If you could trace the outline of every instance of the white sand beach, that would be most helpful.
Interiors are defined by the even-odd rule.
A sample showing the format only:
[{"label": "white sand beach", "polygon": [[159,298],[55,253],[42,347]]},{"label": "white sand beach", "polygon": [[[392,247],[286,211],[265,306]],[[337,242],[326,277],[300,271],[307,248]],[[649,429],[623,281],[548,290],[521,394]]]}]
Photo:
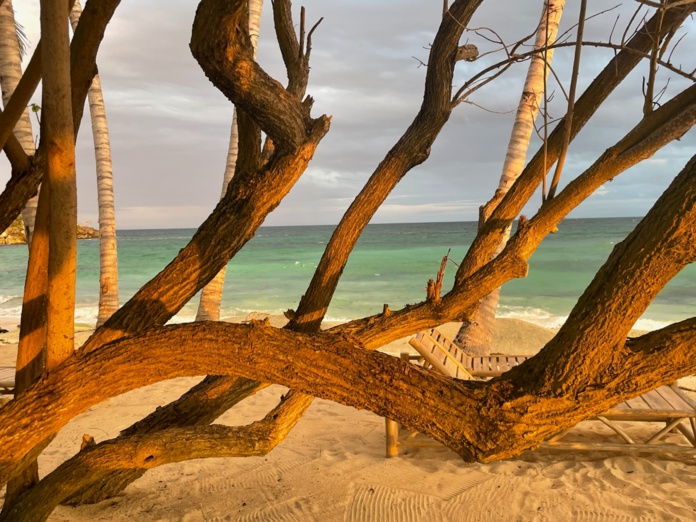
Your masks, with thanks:
[{"label": "white sand beach", "polygon": [[[403,447],[399,458],[385,459],[384,420],[375,414],[318,399],[284,442],[265,457],[199,460],[164,466],[150,471],[116,498],[97,505],[57,508],[50,521],[407,521],[561,521],[696,520],[696,457],[652,452],[636,455],[602,452],[566,452],[540,450],[509,460],[487,464],[468,464],[443,446],[428,444],[422,435]],[[48,472],[78,450],[83,434],[91,434],[98,442],[113,436],[160,405],[175,399],[197,381],[196,377],[168,381],[114,398],[85,412],[67,425],[40,458],[41,472]],[[494,351],[509,353],[534,353],[554,334],[549,330],[513,319],[500,320]],[[220,419],[219,423],[242,424],[261,418],[285,390],[273,385],[250,398]],[[0,365],[13,365],[16,352],[16,331],[0,336]],[[610,436],[600,422],[585,422],[576,428],[578,437],[588,439]],[[396,354],[408,347],[406,339],[385,346],[385,351]],[[630,432],[639,437],[656,428],[634,423]],[[452,322],[442,327],[451,334],[459,326]]]}]

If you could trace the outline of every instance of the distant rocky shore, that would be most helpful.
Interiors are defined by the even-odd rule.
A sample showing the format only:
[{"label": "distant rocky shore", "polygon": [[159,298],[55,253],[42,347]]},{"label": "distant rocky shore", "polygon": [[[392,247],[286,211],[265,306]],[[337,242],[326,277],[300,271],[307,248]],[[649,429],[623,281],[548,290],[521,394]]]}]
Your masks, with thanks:
[{"label": "distant rocky shore", "polygon": [[[5,245],[26,244],[26,238],[23,221],[20,215],[4,232],[0,233],[0,245]],[[99,237],[99,232],[89,226],[77,225],[77,239],[91,239]]]}]

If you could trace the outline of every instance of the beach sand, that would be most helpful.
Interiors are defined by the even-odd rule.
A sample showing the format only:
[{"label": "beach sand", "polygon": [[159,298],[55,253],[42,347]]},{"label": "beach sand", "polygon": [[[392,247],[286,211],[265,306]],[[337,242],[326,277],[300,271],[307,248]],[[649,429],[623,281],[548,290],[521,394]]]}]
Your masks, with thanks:
[{"label": "beach sand", "polygon": [[[444,446],[429,444],[424,436],[417,436],[413,444],[402,446],[400,458],[384,458],[384,420],[372,413],[317,399],[287,439],[265,457],[196,460],[153,469],[114,499],[92,506],[57,508],[50,521],[367,521],[563,521],[696,520],[696,458],[658,453],[632,455],[602,452],[561,452],[541,449],[509,460],[487,464],[468,464]],[[175,399],[199,379],[187,378],[164,382],[108,400],[72,420],[39,459],[42,472],[48,472],[77,451],[83,434],[89,434],[99,441],[117,436],[118,432],[162,404]],[[500,320],[494,350],[507,353],[534,353],[554,334],[549,330],[512,319]],[[245,424],[262,417],[286,389],[272,385],[242,403],[218,421],[229,424]],[[16,348],[13,332],[0,336],[0,365],[14,364]],[[599,422],[585,422],[575,429],[579,438],[604,438],[607,430]],[[396,354],[408,348],[406,339],[387,345],[383,350]],[[635,422],[630,433],[642,437],[650,428]],[[451,323],[442,328],[452,335],[459,325]],[[77,334],[82,341],[88,332]]]}]

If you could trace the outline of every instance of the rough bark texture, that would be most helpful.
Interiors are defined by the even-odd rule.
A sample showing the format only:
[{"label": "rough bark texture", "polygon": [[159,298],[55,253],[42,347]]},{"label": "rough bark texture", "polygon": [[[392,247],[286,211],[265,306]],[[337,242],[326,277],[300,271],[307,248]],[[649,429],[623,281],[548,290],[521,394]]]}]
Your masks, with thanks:
[{"label": "rough bark texture", "polygon": [[[696,122],[696,86],[691,86],[645,118],[614,146],[608,149],[592,166],[570,183],[553,200],[548,200],[535,217],[520,227],[501,254],[476,270],[469,277],[462,277],[460,266],[453,289],[438,302],[428,301],[386,314],[355,320],[337,327],[340,331],[360,337],[366,347],[377,348],[402,337],[462,316],[483,297],[512,278],[525,276],[527,272],[526,261],[549,233],[554,230],[563,218],[603,184],[650,156],[668,143],[681,137]],[[517,185],[505,197],[510,198]],[[509,205],[518,204],[513,198]]]},{"label": "rough bark texture", "polygon": [[[124,438],[153,434],[169,429],[199,426],[207,426],[223,413],[239,402],[267,386],[259,382],[233,376],[208,376],[179,399],[168,405],[158,409],[122,432],[118,438],[114,439],[115,443]],[[132,469],[128,468],[111,470],[106,474],[82,465],[76,473],[80,479],[75,481],[76,487],[69,497],[63,497],[57,501],[72,505],[99,502],[120,493],[125,487],[139,478],[146,472],[145,468]]]},{"label": "rough bark texture", "polygon": [[[49,243],[49,215],[47,185],[44,185],[42,198],[37,213],[33,239],[29,247],[29,255],[21,315],[19,343],[17,355],[14,396],[18,396],[39,380],[46,367],[47,286],[48,278]],[[30,461],[25,469],[8,483],[3,509],[12,502],[16,495],[38,482],[39,477],[37,460]]]},{"label": "rough bark texture", "polygon": [[[625,399],[695,371],[696,360],[689,356],[694,347],[695,319],[684,321],[625,344],[625,333],[669,280],[696,257],[696,157],[692,159],[636,229],[613,252],[571,314],[568,324],[538,356],[489,383],[452,380],[355,346],[356,341],[330,332],[310,335],[274,329],[266,326],[201,323],[165,327],[113,343],[87,354],[76,354],[38,386],[0,410],[0,438],[6,449],[0,465],[0,482],[21,459],[26,442],[38,441],[88,407],[125,390],[184,375],[237,373],[253,379],[268,379],[293,388],[384,415],[422,431],[447,444],[465,458],[487,460],[506,457],[538,445],[544,438]],[[62,417],[43,415],[44,409],[54,400],[67,409]],[[597,302],[615,303],[614,308],[598,310]],[[146,371],[129,372],[133,361]],[[173,341],[182,348],[173,353],[168,349]],[[616,317],[622,318],[622,329],[616,329]]]},{"label": "rough bark texture", "polygon": [[[100,287],[97,326],[101,326],[119,307],[116,227],[113,182],[113,174],[109,134],[103,97],[99,75],[95,74],[88,92],[88,97],[94,145],[97,179],[97,191],[99,215],[100,269]],[[75,0],[74,5],[70,13],[70,20],[73,31],[75,31],[82,13],[82,8],[79,1]]]},{"label": "rough bark texture", "polygon": [[[207,76],[236,106],[244,109],[276,144],[275,152],[266,165],[255,171],[238,171],[232,180],[225,196],[198,230],[190,242],[165,269],[142,288],[86,342],[84,349],[88,350],[128,333],[134,333],[148,327],[162,325],[171,317],[220,271],[234,254],[252,237],[269,212],[275,208],[305,170],[319,142],[328,130],[330,120],[326,117],[312,119],[307,108],[267,75],[251,57],[252,50],[246,29],[244,2],[240,0],[229,3],[218,0],[203,0],[198,8],[192,34],[191,49]],[[254,85],[254,89],[241,89],[240,85]]]},{"label": "rough bark texture", "polygon": [[[475,271],[490,259],[498,246],[505,230],[519,214],[559,155],[565,132],[566,121],[564,117],[548,137],[546,156],[542,147],[529,162],[515,184],[503,198],[495,198],[487,204],[495,208],[482,231],[476,237],[457,273],[456,279],[461,280]],[[660,17],[655,14],[626,44],[627,49],[619,52],[593,81],[575,103],[573,118],[571,124],[571,141],[575,137],[607,98],[635,67],[642,60],[642,54],[631,52],[635,50],[646,52],[652,48]],[[696,7],[696,3],[668,9],[661,24],[664,31],[676,30]]]},{"label": "rough bark texture", "polygon": [[74,312],[75,304],[77,199],[74,143],[75,139],[72,113],[70,79],[70,53],[68,33],[64,22],[69,0],[54,2],[43,0],[41,4],[41,27],[46,49],[42,52],[43,87],[42,91],[43,109],[42,142],[46,142],[46,183],[49,188],[49,252],[47,294],[47,344],[46,365],[49,372],[74,352]]},{"label": "rough bark texture", "polygon": [[307,290],[300,301],[295,318],[291,322],[293,330],[316,331],[321,323],[352,250],[365,227],[386,198],[407,172],[428,158],[432,144],[449,117],[452,109],[451,91],[459,39],[473,14],[482,1],[456,0],[443,20],[433,42],[429,58],[422,106],[412,123],[377,168],[344,215],[333,233]]},{"label": "rough bark texture", "polygon": [[[311,399],[293,391],[295,403],[282,403],[261,432],[256,425],[231,429],[207,426],[216,415],[266,382],[279,382],[299,391],[369,410],[417,429],[448,445],[469,461],[505,458],[536,447],[543,439],[625,399],[694,371],[696,320],[691,319],[626,343],[623,331],[674,274],[694,259],[696,214],[696,160],[691,161],[636,230],[614,252],[571,315],[570,323],[540,354],[520,367],[488,383],[453,380],[370,350],[386,342],[468,313],[479,299],[508,279],[526,274],[526,261],[549,231],[595,189],[688,130],[696,119],[696,89],[691,87],[649,115],[518,230],[502,253],[492,261],[484,255],[487,238],[474,253],[482,262],[468,261],[449,294],[405,309],[349,323],[326,332],[279,330],[263,324],[240,325],[206,322],[162,327],[243,245],[301,175],[328,127],[329,119],[310,117],[311,98],[301,102],[295,93],[271,79],[253,59],[251,41],[246,28],[246,1],[202,0],[195,19],[191,50],[214,85],[240,107],[240,166],[221,202],[178,257],[91,337],[87,345],[0,411],[0,484],[40,452],[46,440],[76,414],[105,399],[131,389],[179,376],[212,375],[182,398],[128,429],[117,439],[83,451],[6,509],[20,516],[42,518],[59,501],[80,502],[113,493],[149,467],[186,458],[248,454],[258,450],[239,434],[260,439],[268,449],[285,435],[282,429],[298,419]],[[378,189],[343,227],[348,246],[401,175],[398,169],[427,158],[429,146],[451,110],[451,79],[462,29],[479,2],[456,1],[445,15],[433,45],[423,107],[403,139],[415,149],[407,159],[390,152],[370,184]],[[290,79],[307,64],[291,58],[293,47],[306,59],[311,45],[297,38],[281,12],[289,13],[289,2],[277,0],[276,25]],[[297,330],[318,329],[317,315],[336,287],[331,278],[310,288],[318,300],[298,314]],[[505,197],[499,218],[527,201],[528,186],[541,175],[526,173]],[[617,72],[604,77],[594,91],[601,99],[630,68],[629,62],[616,62]],[[265,164],[260,151],[260,129],[266,133],[275,145]],[[326,264],[338,277],[347,257],[347,250]],[[483,232],[484,239],[495,234],[502,222]],[[589,101],[583,118],[595,110]],[[270,426],[286,413],[286,421]]]},{"label": "rough bark texture", "polygon": [[[196,320],[220,320],[220,310],[226,273],[226,264],[203,289],[201,295]],[[239,136],[236,109],[233,109],[233,114],[226,166],[223,177],[221,199],[225,195],[228,185],[234,174],[236,168],[239,145]],[[263,0],[251,0],[249,4],[249,15],[248,28],[253,50],[253,57],[256,58],[256,53]]]},{"label": "rough bark texture", "polygon": [[[245,396],[254,393],[263,384],[253,381],[237,381],[235,377],[220,376],[206,378],[201,384],[195,387],[183,398],[189,407],[183,407],[181,401],[176,401],[156,412],[123,433],[150,432],[168,427],[185,427],[197,422],[201,425],[210,422],[225,410],[220,407],[225,404],[234,405],[240,398],[240,393],[244,392]],[[311,31],[307,38],[305,47],[301,47],[296,37],[288,35],[287,31],[294,31],[289,9],[289,0],[280,0],[274,3],[274,12],[281,12],[282,16],[276,18],[276,28],[284,57],[290,57],[285,61],[289,77],[295,79],[290,81],[289,89],[293,88],[292,94],[299,100],[303,97],[306,84],[306,77],[309,73],[308,61],[311,48]],[[83,484],[87,484],[67,502],[74,503],[95,502],[114,495],[123,490],[128,484],[142,475],[143,471],[133,470],[116,471],[100,478],[94,478],[90,470],[82,469]],[[258,129],[250,118],[246,117],[242,110],[239,128],[244,131],[237,163],[240,170],[253,171],[259,167],[259,136]],[[303,414],[298,407],[297,416]]]},{"label": "rough bark texture", "polygon": [[153,434],[141,434],[128,436],[87,448],[46,477],[41,484],[19,499],[1,520],[36,522],[45,520],[62,499],[66,498],[78,490],[85,480],[82,470],[88,469],[93,479],[105,479],[114,473],[143,473],[147,470],[161,465],[195,458],[261,456],[265,455],[284,439],[298,421],[311,402],[312,397],[290,392],[277,407],[270,411],[263,420],[241,427],[233,427],[218,425],[166,429]]}]

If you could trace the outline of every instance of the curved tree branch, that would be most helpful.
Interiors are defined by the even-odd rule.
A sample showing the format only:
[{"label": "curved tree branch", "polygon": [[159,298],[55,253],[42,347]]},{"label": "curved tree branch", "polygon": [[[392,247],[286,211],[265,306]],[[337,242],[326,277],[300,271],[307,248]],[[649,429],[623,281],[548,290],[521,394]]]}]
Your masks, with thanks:
[{"label": "curved tree branch", "polygon": [[[132,436],[150,434],[169,429],[208,425],[233,406],[267,386],[267,384],[235,376],[208,376],[178,399],[167,405],[157,409],[149,415],[125,429],[115,441]],[[96,503],[116,495],[145,473],[146,469],[127,469],[111,471],[108,475],[93,476],[89,468],[82,468],[78,473],[85,478],[81,482],[81,487],[61,502],[71,505]]]},{"label": "curved tree branch", "polygon": [[[573,311],[565,325],[538,355],[490,383],[454,380],[412,366],[386,355],[362,349],[358,340],[328,331],[311,335],[271,328],[263,324],[192,323],[159,328],[100,347],[90,353],[77,353],[38,384],[0,410],[0,442],[5,450],[0,462],[0,484],[10,476],[24,456],[26,447],[35,445],[65,425],[72,416],[105,399],[125,391],[170,378],[200,374],[239,374],[248,378],[277,382],[306,393],[376,412],[427,433],[468,459],[504,458],[536,446],[546,437],[625,399],[696,371],[696,359],[690,356],[696,344],[694,319],[667,328],[671,336],[656,334],[645,339],[639,350],[624,348],[626,332],[656,294],[681,269],[696,258],[696,160],[694,156],[628,238],[617,246]],[[674,364],[640,365],[640,354],[653,358],[663,350]],[[62,411],[62,416],[45,416],[48,407]],[[670,341],[664,346],[647,346],[651,342]],[[175,339],[179,348],[175,353],[168,348]],[[135,360],[141,372],[129,371]],[[638,374],[627,363],[641,366]],[[493,263],[506,256],[505,251]]]},{"label": "curved tree branch", "polygon": [[459,40],[470,18],[483,0],[456,0],[443,18],[431,48],[425,84],[423,103],[417,115],[406,131],[382,161],[344,215],[331,237],[307,290],[299,303],[297,312],[289,327],[293,329],[305,331],[316,331],[319,327],[334,293],[349,256],[364,228],[389,194],[408,171],[428,158],[432,144],[451,114],[451,88]]},{"label": "curved tree branch", "polygon": [[[501,205],[501,196],[496,196],[485,205],[491,216],[473,242],[457,273],[457,279],[461,279],[472,273],[491,259],[505,230],[519,214],[559,155],[563,136],[565,132],[566,121],[564,117],[554,129],[548,139],[546,151],[541,147],[527,165],[515,184],[505,197],[506,205]],[[618,53],[592,82],[576,102],[571,131],[571,141],[575,137],[607,98],[641,60],[641,56],[626,49]],[[652,37],[660,20],[654,15],[634,36],[625,47],[646,52],[652,47]],[[686,6],[669,10],[665,15],[662,28],[666,31],[679,27],[696,6]]]},{"label": "curved tree branch", "polygon": [[[470,275],[463,277],[461,267],[456,277],[454,288],[437,303],[428,301],[383,315],[369,317],[352,321],[336,327],[332,330],[358,336],[366,347],[376,349],[385,344],[420,330],[460,318],[483,297],[512,278],[526,276],[526,262],[541,242],[561,221],[574,208],[580,204],[599,187],[641,161],[651,156],[669,142],[679,138],[694,125],[696,118],[696,85],[693,85],[646,117],[620,141],[608,150],[589,168],[574,180],[555,198],[547,202],[535,217],[521,227],[502,252],[494,259],[483,264]],[[516,204],[515,191],[519,189],[517,181],[499,207],[498,211],[507,211],[508,197],[511,193],[511,204]],[[490,229],[501,226],[495,212],[486,223]]]},{"label": "curved tree branch", "polygon": [[194,21],[190,47],[193,55],[213,84],[238,107],[254,117],[261,128],[273,141],[277,149],[292,150],[298,148],[307,140],[316,124],[309,114],[309,109],[275,80],[266,74],[255,61],[247,27],[246,3],[242,0],[225,1],[219,0],[201,0]]},{"label": "curved tree branch", "polygon": [[0,520],[36,522],[45,520],[61,502],[77,492],[86,483],[105,479],[115,472],[129,471],[141,475],[147,470],[166,464],[199,458],[264,456],[286,437],[312,402],[312,397],[291,392],[261,420],[246,426],[207,425],[184,428],[171,428],[153,433],[130,435],[111,440],[86,448],[52,472],[28,492],[17,499],[9,509],[0,516]]},{"label": "curved tree branch", "polygon": [[214,277],[254,234],[265,218],[280,202],[305,170],[319,142],[328,131],[330,119],[324,116],[314,120],[310,118],[308,108],[264,72],[253,59],[242,1],[203,0],[199,6],[193,28],[191,50],[210,80],[266,132],[276,145],[281,140],[283,147],[277,147],[267,163],[258,170],[238,170],[228,186],[227,192],[188,244],[166,268],[144,286],[100,328],[88,340],[82,348],[87,351],[123,335],[163,324],[173,316],[204,286]]},{"label": "curved tree branch", "polygon": [[[84,108],[85,99],[90,85],[96,71],[96,56],[107,25],[121,0],[90,0],[84,10],[80,26],[76,29],[71,44],[71,76],[73,125],[77,136]],[[0,197],[0,230],[5,230],[19,214],[30,198],[36,194],[43,175],[44,163],[44,145],[42,144],[31,162],[13,161],[12,175]],[[40,79],[40,53],[37,51],[31,60],[37,59],[36,65],[28,70],[20,81],[21,91],[18,86],[21,97],[17,103],[23,109],[36,88]],[[28,73],[27,80],[23,79]]]}]

